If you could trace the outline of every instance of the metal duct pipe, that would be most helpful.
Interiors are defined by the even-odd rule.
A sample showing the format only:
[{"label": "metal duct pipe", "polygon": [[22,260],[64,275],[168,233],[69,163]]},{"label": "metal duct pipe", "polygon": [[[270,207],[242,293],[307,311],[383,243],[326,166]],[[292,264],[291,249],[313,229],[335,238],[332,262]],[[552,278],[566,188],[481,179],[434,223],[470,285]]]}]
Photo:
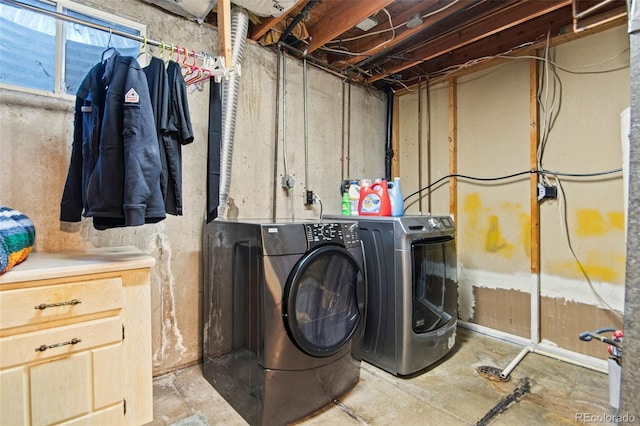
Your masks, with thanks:
[{"label": "metal duct pipe", "polygon": [[[240,76],[238,72],[233,72],[228,80],[223,80],[222,85],[222,119],[221,152],[220,183],[219,205],[218,216],[224,218],[228,200],[231,176],[232,153],[235,129],[237,103],[239,91]],[[232,64],[239,66],[241,62],[244,48],[246,44],[246,40],[249,23],[248,13],[245,9],[238,7],[232,8],[231,23]]]}]

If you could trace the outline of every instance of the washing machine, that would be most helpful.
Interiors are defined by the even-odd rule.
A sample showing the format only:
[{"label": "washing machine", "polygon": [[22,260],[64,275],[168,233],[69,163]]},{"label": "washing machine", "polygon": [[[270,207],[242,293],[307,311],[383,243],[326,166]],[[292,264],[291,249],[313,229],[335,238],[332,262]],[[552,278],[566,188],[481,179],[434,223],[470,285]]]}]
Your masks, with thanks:
[{"label": "washing machine", "polygon": [[363,254],[357,221],[245,221],[215,220],[206,225],[205,240],[205,272],[203,323],[203,372],[206,379],[250,425],[283,425],[301,418],[326,405],[356,385],[360,377],[361,347],[366,310],[366,288]]},{"label": "washing machine", "polygon": [[454,345],[457,322],[457,261],[455,245],[455,226],[450,216],[404,216],[400,217],[358,216],[360,235],[364,248],[368,289],[366,325],[362,348],[362,355],[364,360],[395,375],[409,375],[419,372],[444,357]]}]

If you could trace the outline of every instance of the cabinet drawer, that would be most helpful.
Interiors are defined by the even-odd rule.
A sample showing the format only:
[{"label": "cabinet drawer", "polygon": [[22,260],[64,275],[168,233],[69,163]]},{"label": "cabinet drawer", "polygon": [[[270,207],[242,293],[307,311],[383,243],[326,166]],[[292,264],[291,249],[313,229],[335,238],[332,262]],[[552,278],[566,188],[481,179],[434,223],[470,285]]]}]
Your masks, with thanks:
[{"label": "cabinet drawer", "polygon": [[[42,361],[58,356],[68,355],[111,343],[122,341],[122,321],[120,317],[116,316],[49,329],[0,338],[0,369],[6,368],[17,365]],[[69,343],[79,338],[77,343]],[[42,347],[46,350],[36,350]]]},{"label": "cabinet drawer", "polygon": [[0,319],[0,330],[29,325],[34,325],[47,322],[122,308],[123,300],[122,281],[120,277],[81,281],[65,284],[59,284],[0,291],[0,308],[2,312]]}]

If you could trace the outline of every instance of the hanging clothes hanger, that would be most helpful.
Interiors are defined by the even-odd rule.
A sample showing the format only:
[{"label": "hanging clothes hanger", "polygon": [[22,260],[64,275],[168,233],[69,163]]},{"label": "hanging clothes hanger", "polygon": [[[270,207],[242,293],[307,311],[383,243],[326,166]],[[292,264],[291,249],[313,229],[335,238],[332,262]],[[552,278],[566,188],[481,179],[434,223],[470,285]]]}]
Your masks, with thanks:
[{"label": "hanging clothes hanger", "polygon": [[181,49],[182,50],[184,49],[186,55],[186,48],[182,48],[177,45],[176,44],[175,49],[176,57],[175,62],[179,64],[180,64]]},{"label": "hanging clothes hanger", "polygon": [[[169,44],[167,45],[166,46],[164,42],[162,42],[162,48],[161,52],[160,57],[165,63],[166,64],[171,58],[174,48],[173,44]],[[169,52],[168,53],[166,57],[165,56],[165,51]]]},{"label": "hanging clothes hanger", "polygon": [[103,62],[113,55],[117,50],[113,47],[111,45],[112,34],[112,30],[110,27],[109,32],[109,36],[108,40],[107,47],[102,53],[101,58],[101,62]]},{"label": "hanging clothes hanger", "polygon": [[140,58],[143,55],[147,55],[151,57],[153,57],[153,56],[147,49],[147,40],[146,36],[143,36],[143,43],[141,47],[140,51],[136,57],[136,59]]},{"label": "hanging clothes hanger", "polygon": [[190,53],[193,59],[193,63],[191,64],[186,64],[188,68],[186,74],[182,76],[184,77],[186,83],[189,84],[189,81],[197,79],[201,72],[201,68],[197,66],[197,57],[195,51],[191,50]]}]

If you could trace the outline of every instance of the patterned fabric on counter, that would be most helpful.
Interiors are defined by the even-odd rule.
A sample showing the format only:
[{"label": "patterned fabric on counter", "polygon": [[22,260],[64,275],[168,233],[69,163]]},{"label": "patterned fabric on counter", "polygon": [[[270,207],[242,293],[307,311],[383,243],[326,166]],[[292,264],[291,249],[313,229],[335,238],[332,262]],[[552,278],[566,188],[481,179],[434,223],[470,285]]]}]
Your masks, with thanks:
[{"label": "patterned fabric on counter", "polygon": [[20,212],[5,206],[0,206],[0,275],[6,272],[14,266],[24,261],[28,256],[31,253],[35,239],[35,228],[33,223],[27,216]]}]

